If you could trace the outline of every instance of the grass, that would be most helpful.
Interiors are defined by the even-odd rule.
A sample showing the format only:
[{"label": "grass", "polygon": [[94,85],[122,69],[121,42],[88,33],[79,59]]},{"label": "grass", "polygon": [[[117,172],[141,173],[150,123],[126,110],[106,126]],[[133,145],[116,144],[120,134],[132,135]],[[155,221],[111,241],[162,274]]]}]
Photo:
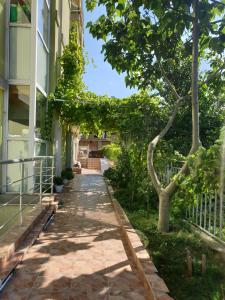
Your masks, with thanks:
[{"label": "grass", "polygon": [[[157,221],[157,214],[155,210],[150,213],[143,210],[132,211],[126,209],[126,212],[132,224],[138,231],[142,240],[147,247],[159,272],[160,276],[164,279],[170,291],[171,296],[177,300],[221,300],[225,299],[224,295],[225,291],[225,267],[216,256],[214,250],[209,249],[199,237],[191,232],[188,226],[183,223],[174,221],[172,222],[171,231],[170,233],[163,234],[158,232],[156,227]],[[187,249],[189,249],[193,257],[193,276],[189,277],[187,273],[186,254]],[[205,254],[207,259],[207,266],[206,271],[203,275],[201,272],[201,260],[202,254]]]}]

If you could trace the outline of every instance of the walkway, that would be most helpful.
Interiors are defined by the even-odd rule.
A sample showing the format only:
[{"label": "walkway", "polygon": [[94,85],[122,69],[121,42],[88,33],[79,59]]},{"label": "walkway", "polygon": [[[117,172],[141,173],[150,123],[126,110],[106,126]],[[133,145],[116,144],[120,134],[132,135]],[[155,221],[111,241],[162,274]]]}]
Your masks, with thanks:
[{"label": "walkway", "polygon": [[40,237],[36,243],[25,256],[23,263],[19,267],[15,274],[4,290],[0,295],[0,299],[6,300],[29,299],[33,300],[42,299],[56,299],[93,300],[97,299],[114,300],[126,300],[130,299],[139,300],[145,299],[145,290],[141,285],[135,271],[131,267],[124,249],[117,221],[108,196],[106,191],[106,187],[102,177],[97,175],[78,175],[64,195],[64,208],[59,210],[56,215],[54,222],[49,227],[47,232]]}]

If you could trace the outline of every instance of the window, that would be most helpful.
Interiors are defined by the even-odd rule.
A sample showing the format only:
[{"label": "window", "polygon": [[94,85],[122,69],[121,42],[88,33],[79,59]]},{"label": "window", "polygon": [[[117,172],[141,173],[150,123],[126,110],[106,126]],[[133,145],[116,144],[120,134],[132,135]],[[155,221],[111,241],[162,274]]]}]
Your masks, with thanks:
[{"label": "window", "polygon": [[47,154],[47,147],[46,143],[38,142],[36,142],[35,145],[35,156],[46,156]]},{"label": "window", "polygon": [[0,31],[0,64],[0,77],[4,77],[4,69],[5,51],[5,30],[1,28],[5,28],[5,5],[6,1],[0,1],[0,26],[1,30]]},{"label": "window", "polygon": [[49,44],[49,10],[48,6],[46,2],[46,0],[38,0],[38,30],[48,48]]},{"label": "window", "polygon": [[[16,140],[14,141],[12,140],[8,141],[8,159],[28,158],[28,148],[29,146],[28,141]],[[7,166],[7,184],[17,181],[21,179],[20,170],[20,165],[18,164],[12,164]],[[20,187],[20,182],[17,182],[13,184],[8,186],[7,189],[8,192],[18,192]],[[26,163],[24,173],[25,177],[29,176],[28,175],[28,167],[30,163]],[[28,190],[27,189],[28,183],[28,179],[25,179],[23,183],[24,185],[24,191]]]},{"label": "window", "polygon": [[31,23],[31,0],[11,0],[10,3],[10,22],[13,23]]},{"label": "window", "polygon": [[27,86],[21,86],[11,85],[9,89],[9,105],[8,118],[9,136],[18,137],[27,137],[29,133],[29,87]]},{"label": "window", "polygon": [[42,42],[40,37],[38,36],[37,42],[38,60],[38,61],[42,63],[38,63],[37,68],[37,81],[41,88],[46,92],[47,92],[48,71],[48,53]]},{"label": "window", "polygon": [[10,79],[18,79],[25,80],[30,78],[31,52],[31,39],[30,28],[16,27],[10,27]]},{"label": "window", "polygon": [[4,96],[4,91],[0,89],[0,161],[2,158],[2,150],[3,134],[3,112]]},{"label": "window", "polygon": [[36,138],[44,139],[45,138],[43,132],[44,128],[45,130],[45,124],[47,105],[47,101],[45,97],[37,90],[37,94],[36,99],[37,99],[36,104]]}]

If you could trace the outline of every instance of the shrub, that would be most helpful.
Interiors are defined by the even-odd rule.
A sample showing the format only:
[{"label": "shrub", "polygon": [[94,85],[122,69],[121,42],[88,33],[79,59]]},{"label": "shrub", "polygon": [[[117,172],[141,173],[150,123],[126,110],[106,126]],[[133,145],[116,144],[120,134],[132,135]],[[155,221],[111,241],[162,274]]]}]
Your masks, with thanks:
[{"label": "shrub", "polygon": [[116,185],[117,184],[119,179],[117,171],[113,168],[111,168],[107,169],[105,172],[104,170],[103,176],[107,178],[109,181],[110,179],[110,183],[113,185]]},{"label": "shrub", "polygon": [[54,181],[53,179],[55,185],[59,185],[57,186],[63,185],[63,178],[61,177],[54,177]]},{"label": "shrub", "polygon": [[119,145],[114,143],[113,143],[109,145],[107,145],[102,147],[101,151],[102,155],[109,159],[109,160],[116,161],[117,161],[118,157],[121,153],[121,149]]},{"label": "shrub", "polygon": [[72,168],[67,168],[61,172],[61,175],[63,179],[65,179],[70,180],[74,178],[74,174],[73,173]]}]

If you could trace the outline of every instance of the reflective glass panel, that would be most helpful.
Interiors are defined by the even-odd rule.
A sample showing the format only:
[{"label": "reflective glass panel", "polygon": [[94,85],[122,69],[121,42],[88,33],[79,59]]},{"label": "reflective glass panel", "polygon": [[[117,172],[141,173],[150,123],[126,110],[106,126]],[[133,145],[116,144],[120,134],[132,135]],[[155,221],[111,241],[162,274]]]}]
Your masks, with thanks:
[{"label": "reflective glass panel", "polygon": [[10,79],[19,79],[23,80],[30,79],[31,55],[31,32],[30,28],[18,27],[10,27]]},{"label": "reflective glass panel", "polygon": [[11,0],[10,3],[10,22],[13,23],[31,23],[31,0]]},{"label": "reflective glass panel", "polygon": [[47,87],[48,69],[48,54],[44,46],[40,37],[38,36],[37,42],[38,54],[38,62],[41,62],[37,64],[37,79],[38,83],[43,90],[47,92]]},{"label": "reflective glass panel", "polygon": [[0,77],[4,77],[5,70],[4,69],[5,51],[5,30],[1,28],[5,28],[5,19],[6,1],[4,0],[0,0],[0,29],[1,27],[0,34],[0,69]]},{"label": "reflective glass panel", "polygon": [[49,42],[49,10],[45,0],[38,0],[38,30],[45,42],[48,48]]},{"label": "reflective glass panel", "polygon": [[20,137],[27,137],[29,133],[29,86],[23,86],[11,85],[9,89],[9,103],[8,120],[8,124],[9,136]]},{"label": "reflective glass panel", "polygon": [[36,99],[37,99],[36,104],[36,128],[35,133],[36,131],[36,137],[41,139],[45,139],[45,132],[44,134],[45,126],[46,115],[47,105],[47,101],[46,97],[43,96],[42,93],[37,90],[37,94]]}]

